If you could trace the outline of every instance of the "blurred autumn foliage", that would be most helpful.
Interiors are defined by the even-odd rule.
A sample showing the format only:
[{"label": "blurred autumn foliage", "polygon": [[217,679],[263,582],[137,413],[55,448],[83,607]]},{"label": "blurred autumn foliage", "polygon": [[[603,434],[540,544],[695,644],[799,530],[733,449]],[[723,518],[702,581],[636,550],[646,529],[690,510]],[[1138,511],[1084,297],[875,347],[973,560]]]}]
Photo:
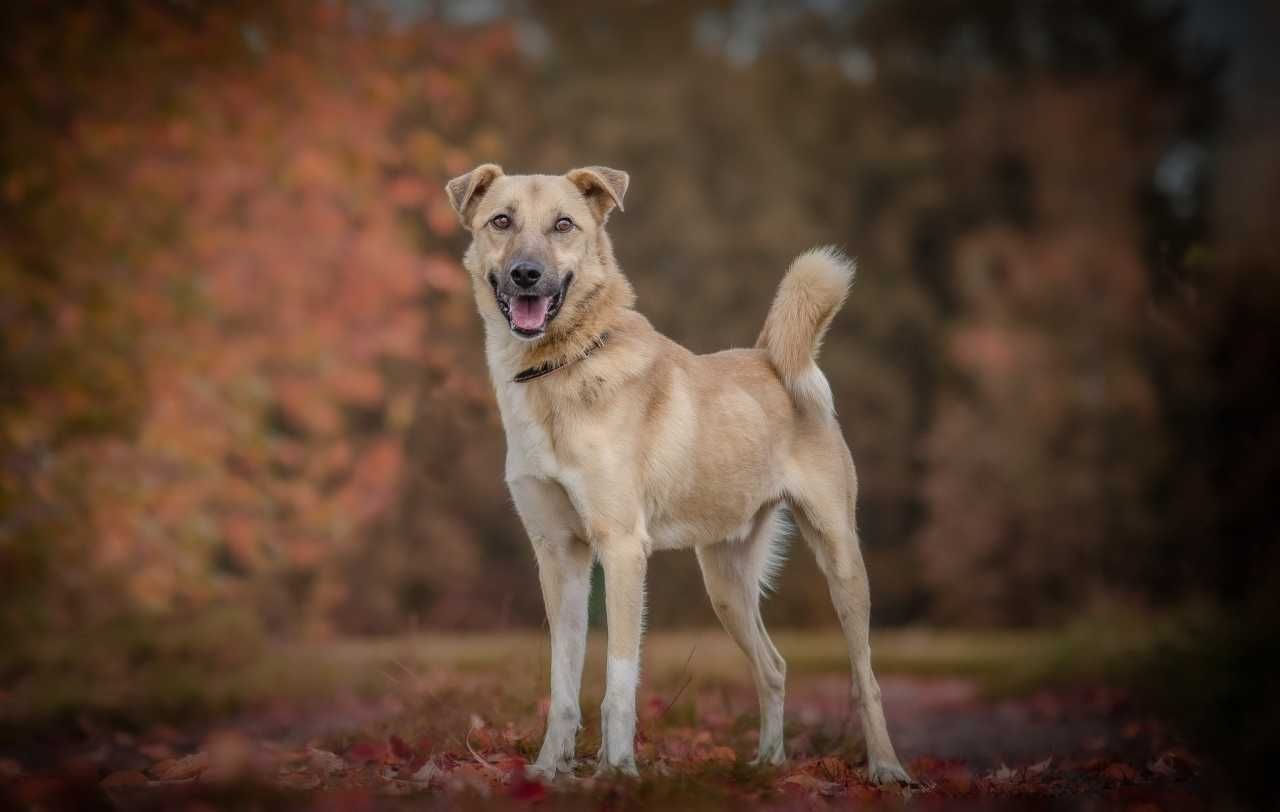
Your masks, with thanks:
[{"label": "blurred autumn foliage", "polygon": [[26,12],[6,47],[5,107],[3,251],[0,264],[4,324],[0,530],[6,585],[2,621],[6,629],[71,629],[126,609],[188,611],[250,597],[272,627],[325,626],[353,587],[342,568],[395,505],[407,470],[404,439],[418,415],[426,376],[434,393],[473,403],[485,399],[483,371],[454,364],[448,320],[460,317],[465,278],[442,240],[457,230],[454,215],[438,193],[443,180],[494,150],[493,137],[474,127],[476,84],[511,55],[511,38],[500,26],[465,36],[430,25],[394,32],[339,6],[302,3],[187,12],[163,3]]},{"label": "blurred autumn foliage", "polygon": [[[543,616],[532,565],[501,480],[503,447],[468,284],[456,260],[465,241],[440,190],[445,179],[487,159],[520,171],[560,171],[586,162],[624,166],[634,178],[626,212],[611,223],[620,258],[657,326],[699,352],[752,342],[786,259],[813,243],[839,242],[861,257],[860,279],[823,355],[862,478],[861,516],[881,622],[1053,623],[1106,599],[1164,607],[1194,598],[1244,602],[1274,586],[1274,512],[1265,507],[1280,460],[1274,317],[1280,306],[1274,231],[1280,175],[1275,109],[1227,98],[1224,54],[1189,47],[1180,5],[1036,2],[813,4],[771,9],[748,3],[620,4],[607,10],[562,0],[514,9],[511,17],[466,12],[464,4],[278,2],[260,4],[88,3],[4,10],[0,203],[0,531],[0,635],[44,640],[118,619],[192,618],[232,610],[240,635],[397,631],[416,623],[451,629],[539,624]],[[691,557],[659,556],[650,572],[654,623],[712,623]],[[769,612],[786,624],[831,623],[830,608],[807,556],[798,553]]]}]

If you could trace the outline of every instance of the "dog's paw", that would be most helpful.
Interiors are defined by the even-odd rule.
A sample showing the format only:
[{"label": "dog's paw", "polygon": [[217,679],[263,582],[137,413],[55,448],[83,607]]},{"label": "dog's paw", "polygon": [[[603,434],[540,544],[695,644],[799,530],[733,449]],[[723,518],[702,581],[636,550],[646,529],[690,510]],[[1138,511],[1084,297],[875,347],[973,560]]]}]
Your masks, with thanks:
[{"label": "dog's paw", "polygon": [[867,768],[868,781],[875,785],[884,785],[897,784],[907,786],[914,784],[912,780],[904,769],[897,762],[878,762],[872,759]]},{"label": "dog's paw", "polygon": [[618,777],[639,778],[639,773],[634,758],[626,758],[615,764],[609,764],[603,759],[598,762],[594,777],[598,779],[605,779]]},{"label": "dog's paw", "polygon": [[562,760],[546,764],[536,762],[525,766],[525,774],[527,778],[540,780],[544,782],[551,783],[555,781],[558,775],[572,775],[576,767],[576,762],[569,760]]}]

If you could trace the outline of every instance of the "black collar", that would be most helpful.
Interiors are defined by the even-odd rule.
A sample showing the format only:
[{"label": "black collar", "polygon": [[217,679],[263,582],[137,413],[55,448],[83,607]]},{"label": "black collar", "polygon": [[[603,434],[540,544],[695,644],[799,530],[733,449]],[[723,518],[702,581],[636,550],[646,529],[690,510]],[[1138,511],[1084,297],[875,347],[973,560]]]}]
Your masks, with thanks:
[{"label": "black collar", "polygon": [[517,373],[513,379],[514,383],[524,383],[542,377],[578,361],[585,359],[591,354],[605,345],[609,338],[609,332],[604,332],[594,339],[579,356],[569,359],[563,359],[557,362],[547,362],[539,366],[528,368]]}]

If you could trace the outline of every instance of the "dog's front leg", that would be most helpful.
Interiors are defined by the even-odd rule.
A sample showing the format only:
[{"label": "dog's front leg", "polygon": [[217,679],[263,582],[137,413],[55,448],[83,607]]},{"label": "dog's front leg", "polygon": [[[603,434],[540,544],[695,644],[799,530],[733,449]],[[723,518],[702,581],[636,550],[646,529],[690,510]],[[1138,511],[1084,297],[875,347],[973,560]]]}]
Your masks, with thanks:
[{"label": "dog's front leg", "polygon": [[511,492],[534,548],[551,636],[551,698],[544,741],[538,757],[529,771],[547,779],[572,771],[576,752],[576,740],[581,718],[579,696],[587,633],[587,608],[591,582],[592,550],[582,539],[571,504],[561,487],[542,480],[513,477],[510,484]]},{"label": "dog's front leg", "polygon": [[647,565],[647,545],[644,539],[632,536],[618,536],[600,540],[598,554],[605,575],[607,624],[608,628],[606,692],[602,706],[602,742],[597,774],[616,771],[633,776],[638,775],[634,750],[636,719],[635,703],[639,672],[639,658],[645,599],[644,590]]},{"label": "dog's front leg", "polygon": [[581,719],[579,695],[586,644],[587,615],[592,559],[590,548],[584,543],[572,538],[559,543],[535,538],[534,545],[551,633],[551,697],[544,740],[532,772],[549,779],[560,773],[572,772],[576,751],[576,738]]}]

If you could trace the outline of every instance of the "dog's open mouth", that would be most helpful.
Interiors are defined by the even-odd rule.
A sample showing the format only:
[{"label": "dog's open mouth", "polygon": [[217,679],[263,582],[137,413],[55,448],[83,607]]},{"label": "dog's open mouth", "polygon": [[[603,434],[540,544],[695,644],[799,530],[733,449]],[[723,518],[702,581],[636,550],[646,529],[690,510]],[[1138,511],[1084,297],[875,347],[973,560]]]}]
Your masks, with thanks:
[{"label": "dog's open mouth", "polygon": [[521,337],[530,338],[540,336],[558,313],[564,300],[573,277],[572,272],[566,276],[559,290],[551,295],[507,295],[497,289],[497,285],[493,284],[499,309],[507,319],[512,330]]}]

